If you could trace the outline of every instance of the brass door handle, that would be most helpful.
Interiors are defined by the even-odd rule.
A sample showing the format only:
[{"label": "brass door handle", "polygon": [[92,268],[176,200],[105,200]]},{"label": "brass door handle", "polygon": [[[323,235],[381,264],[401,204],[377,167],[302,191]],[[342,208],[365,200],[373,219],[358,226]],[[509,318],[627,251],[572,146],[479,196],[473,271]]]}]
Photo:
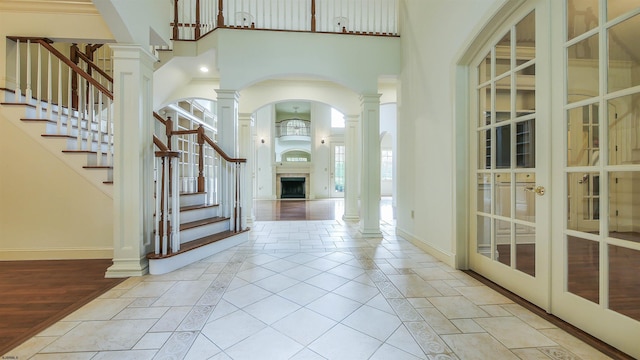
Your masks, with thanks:
[{"label": "brass door handle", "polygon": [[545,189],[543,186],[538,186],[534,188],[534,186],[526,186],[524,190],[526,191],[533,192],[541,196],[544,195],[546,190]]}]

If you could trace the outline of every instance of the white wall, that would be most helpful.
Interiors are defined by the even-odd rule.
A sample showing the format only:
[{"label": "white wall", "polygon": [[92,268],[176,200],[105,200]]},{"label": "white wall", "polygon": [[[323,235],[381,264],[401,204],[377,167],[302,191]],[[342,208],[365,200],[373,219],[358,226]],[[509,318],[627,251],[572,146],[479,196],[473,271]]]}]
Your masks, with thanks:
[{"label": "white wall", "polygon": [[169,45],[170,41],[170,33],[171,29],[168,23],[171,16],[172,4],[170,0],[92,0],[100,12],[111,30],[118,43],[127,44],[136,44],[141,46],[146,49],[151,45]]},{"label": "white wall", "polygon": [[387,103],[380,106],[380,128],[381,136],[384,135],[381,139],[381,150],[391,150],[393,155],[393,180],[381,180],[381,196],[394,196],[393,203],[395,204],[396,189],[397,163],[396,159],[397,153],[397,103]]},{"label": "white wall", "polygon": [[450,264],[454,264],[455,245],[454,220],[455,149],[454,134],[455,130],[454,115],[454,72],[457,55],[466,44],[472,30],[496,0],[405,0],[400,3],[402,64],[398,102],[398,145],[397,158],[398,174],[397,225],[400,232],[429,246],[433,253]]},{"label": "white wall", "polygon": [[[312,174],[313,178],[311,191],[314,198],[329,198],[331,157],[330,156],[330,143],[328,140],[331,130],[331,107],[325,104],[314,102],[311,106],[312,136],[312,148],[314,149],[312,157]],[[326,140],[324,144],[320,143],[322,139]]]},{"label": "white wall", "polygon": [[[273,129],[272,123],[274,122],[275,111],[273,105],[268,105],[255,112],[255,123],[256,143],[255,147],[256,151],[255,166],[256,166],[255,185],[255,193],[254,197],[257,199],[275,199],[275,190],[274,181],[275,177],[273,163],[274,156],[272,151],[273,147],[272,131]],[[263,138],[265,143],[260,142]]]},{"label": "white wall", "polygon": [[[83,258],[113,258],[113,203],[112,199],[82,176],[24,131],[14,124],[19,117],[0,105],[0,163],[2,167],[0,174],[0,260],[62,259]],[[5,114],[13,114],[12,119],[7,118]]]}]

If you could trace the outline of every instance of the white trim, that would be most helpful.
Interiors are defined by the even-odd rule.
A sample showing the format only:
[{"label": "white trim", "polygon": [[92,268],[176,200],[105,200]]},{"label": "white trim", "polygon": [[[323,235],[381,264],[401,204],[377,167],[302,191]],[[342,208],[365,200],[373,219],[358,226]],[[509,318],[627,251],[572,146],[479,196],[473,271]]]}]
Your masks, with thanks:
[{"label": "white trim", "polygon": [[456,254],[455,254],[438,249],[430,245],[416,237],[415,235],[399,228],[396,228],[396,234],[402,237],[413,244],[439,260],[453,268],[455,268],[456,262]]},{"label": "white trim", "polygon": [[0,261],[13,260],[52,260],[75,259],[113,259],[113,248],[38,248],[36,249],[18,248],[16,249],[3,249],[0,252]]}]

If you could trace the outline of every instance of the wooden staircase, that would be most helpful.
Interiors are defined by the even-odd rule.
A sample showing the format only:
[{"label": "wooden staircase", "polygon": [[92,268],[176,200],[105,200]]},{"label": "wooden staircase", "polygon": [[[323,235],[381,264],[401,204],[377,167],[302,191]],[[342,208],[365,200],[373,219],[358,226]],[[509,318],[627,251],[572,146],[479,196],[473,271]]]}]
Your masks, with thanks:
[{"label": "wooden staircase", "polygon": [[[94,69],[93,74],[99,74],[99,79],[92,78],[90,70],[84,70],[53,48],[50,40],[39,38],[8,38],[17,42],[18,57],[23,57],[16,69],[16,78],[21,79],[15,89],[0,89],[0,115],[7,118],[50,152],[55,155],[113,199],[113,108],[112,79],[103,71],[98,71],[95,64],[87,62],[83,67]],[[154,113],[155,120],[163,122],[167,133],[160,135],[168,145],[162,145],[162,141],[154,135],[154,144],[163,146],[156,155],[159,160],[156,167],[156,213],[152,214],[156,228],[156,249],[147,255],[151,274],[160,274],[172,271],[248,240],[248,230],[242,223],[240,195],[240,169],[247,160],[228,157],[202,129],[189,131],[175,131],[170,119],[166,120]],[[179,152],[171,151],[171,136],[197,136],[200,160],[204,158],[202,151],[206,147],[217,153],[217,166],[226,170],[215,175],[216,181],[226,183],[230,195],[222,198],[227,204],[210,204],[212,197],[204,189],[205,179],[202,175],[202,160],[197,192],[180,192],[178,185],[180,181],[177,159]],[[39,61],[37,74],[32,74],[30,69]],[[171,201],[180,210],[174,214],[170,205]],[[71,85],[77,81],[76,93],[72,94]],[[51,73],[66,75],[58,76],[53,82]],[[180,225],[175,229],[171,229],[171,221]],[[38,47],[37,56],[29,53],[35,51],[34,46]],[[174,178],[171,182],[168,175],[173,173]],[[158,211],[163,201],[165,209]],[[173,199],[170,194],[178,194]],[[44,89],[38,89],[44,83]]]},{"label": "wooden staircase", "polygon": [[221,210],[219,204],[207,204],[207,194],[203,192],[180,193],[180,250],[163,255],[152,253],[148,254],[150,274],[162,274],[173,271],[179,268],[245,242],[248,238],[248,229],[236,232],[230,230],[230,223],[231,219],[220,215]]}]

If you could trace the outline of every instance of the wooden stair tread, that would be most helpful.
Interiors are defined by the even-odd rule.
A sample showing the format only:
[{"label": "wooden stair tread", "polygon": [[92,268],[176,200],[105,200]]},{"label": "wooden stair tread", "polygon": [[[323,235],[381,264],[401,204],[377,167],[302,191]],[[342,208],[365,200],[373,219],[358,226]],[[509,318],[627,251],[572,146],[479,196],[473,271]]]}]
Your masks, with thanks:
[{"label": "wooden stair tread", "polygon": [[213,217],[209,218],[192,222],[186,223],[180,225],[180,231],[182,231],[197,227],[216,223],[228,220],[230,218],[226,217]]},{"label": "wooden stair tread", "polygon": [[207,208],[219,207],[219,204],[212,204],[210,205],[197,205],[187,206],[183,206],[179,209],[182,211],[188,211],[197,210]]},{"label": "wooden stair tread", "polygon": [[180,251],[172,253],[166,255],[151,253],[147,254],[147,259],[159,259],[168,258],[179,254],[184,253],[203,246],[216,242],[244,232],[249,231],[247,228],[246,230],[235,232],[229,230],[214,234],[201,238],[184,243],[180,245]]},{"label": "wooden stair tread", "polygon": [[83,166],[84,169],[90,169],[88,170],[95,169],[113,169],[113,166],[108,166],[90,165],[86,165],[88,166]]},{"label": "wooden stair tread", "polygon": [[19,102],[2,102],[0,105],[18,106],[26,106],[30,107],[35,108],[36,106],[32,104]]}]

